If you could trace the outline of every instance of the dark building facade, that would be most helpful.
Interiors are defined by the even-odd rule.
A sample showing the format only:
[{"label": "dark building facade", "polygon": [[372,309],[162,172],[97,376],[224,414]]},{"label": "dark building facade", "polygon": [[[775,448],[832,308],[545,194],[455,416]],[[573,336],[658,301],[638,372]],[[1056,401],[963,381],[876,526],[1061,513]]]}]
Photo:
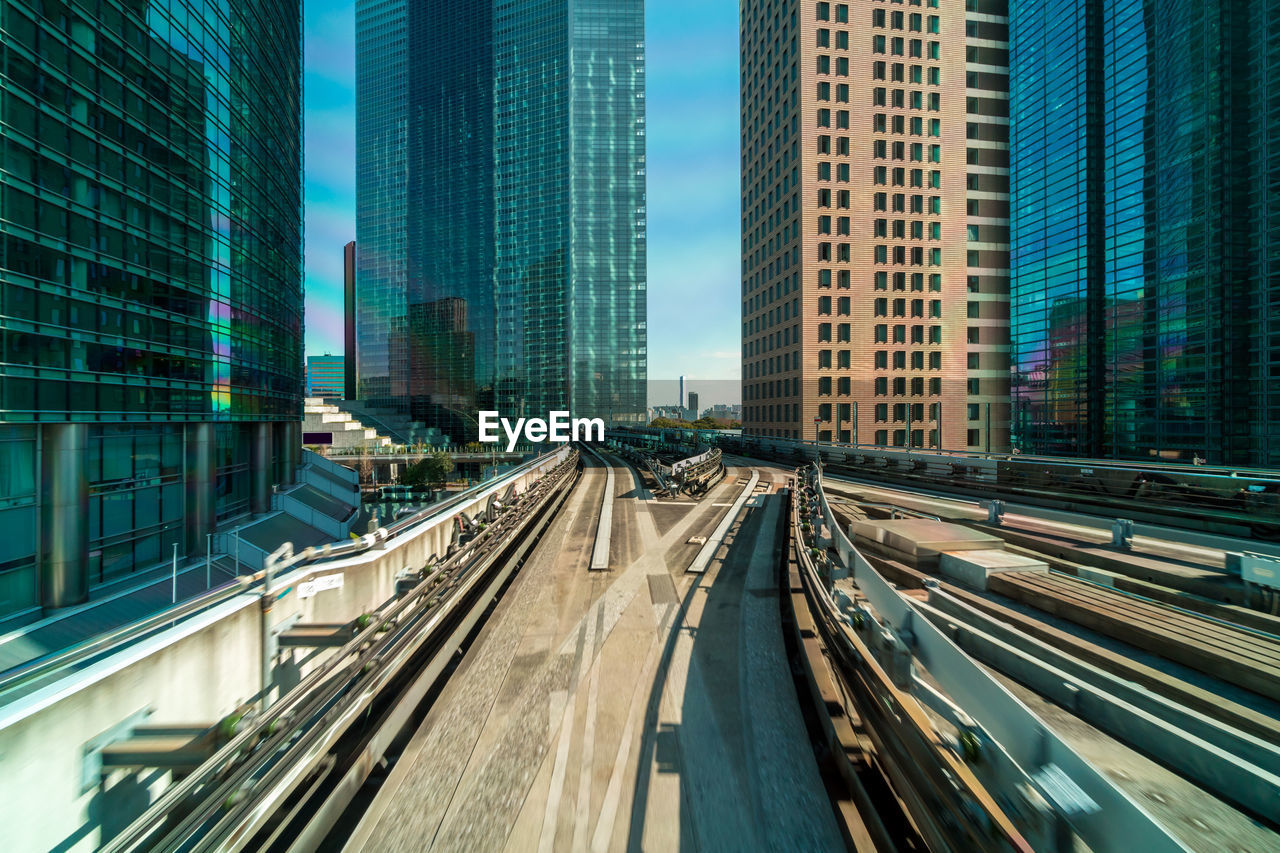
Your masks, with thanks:
[{"label": "dark building facade", "polygon": [[132,0],[100,4],[0,1],[3,168],[0,183],[0,531],[0,617],[84,601],[91,589],[160,563],[173,552],[204,553],[206,535],[222,520],[268,509],[272,483],[292,480],[298,451],[303,379],[301,241],[301,65],[299,4],[245,0],[216,15],[197,2]]},{"label": "dark building facade", "polygon": [[356,276],[356,243],[350,240],[344,247],[344,367],[343,398],[347,400],[357,400],[356,387],[356,292],[355,288]]},{"label": "dark building facade", "polygon": [[397,407],[457,440],[475,439],[477,410],[496,408],[509,417],[569,408],[574,414],[640,422],[644,416],[646,378],[643,9],[641,0],[560,0],[556,2],[454,3],[437,0],[361,0],[357,5],[357,187],[356,334],[357,396],[373,404]]},{"label": "dark building facade", "polygon": [[1280,4],[1077,0],[1055,4],[1010,3],[1013,391],[1015,447],[1025,452],[1108,458],[1206,460],[1211,463],[1270,466],[1280,464],[1280,278],[1275,267],[1280,241],[1280,86],[1275,82],[1280,44],[1266,34]]}]

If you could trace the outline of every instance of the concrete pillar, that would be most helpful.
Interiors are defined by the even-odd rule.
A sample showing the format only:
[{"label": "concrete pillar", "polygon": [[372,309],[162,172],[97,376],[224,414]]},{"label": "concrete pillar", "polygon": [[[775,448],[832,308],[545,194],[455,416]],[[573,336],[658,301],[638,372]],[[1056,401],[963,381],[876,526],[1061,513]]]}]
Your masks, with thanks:
[{"label": "concrete pillar", "polygon": [[279,471],[277,475],[277,481],[284,485],[294,485],[297,475],[296,470],[301,460],[301,422],[276,422],[275,428],[278,439],[278,457]]},{"label": "concrete pillar", "polygon": [[41,569],[41,603],[44,608],[58,608],[85,602],[88,598],[89,580],[89,488],[87,472],[88,440],[88,423],[49,423],[42,426],[41,476],[42,480]]},{"label": "concrete pillar", "polygon": [[214,531],[216,519],[216,472],[215,467],[216,439],[214,423],[187,423],[186,427],[185,446],[186,512],[184,521],[187,553],[204,553],[206,534]]},{"label": "concrete pillar", "polygon": [[264,513],[270,511],[273,479],[273,464],[272,445],[273,433],[271,424],[265,421],[251,424],[251,510],[255,513]]}]

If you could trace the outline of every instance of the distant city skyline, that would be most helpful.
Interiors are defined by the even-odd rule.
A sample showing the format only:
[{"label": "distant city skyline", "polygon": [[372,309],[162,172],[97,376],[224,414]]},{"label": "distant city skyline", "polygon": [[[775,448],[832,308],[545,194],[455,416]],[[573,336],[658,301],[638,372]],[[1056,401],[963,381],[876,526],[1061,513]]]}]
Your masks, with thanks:
[{"label": "distant city skyline", "polygon": [[[719,0],[692,7],[669,0],[651,0],[646,4],[648,220],[648,368],[651,376],[688,375],[692,378],[737,380],[739,373],[739,284],[737,65],[737,4]],[[355,189],[354,2],[320,0],[306,5],[306,353],[314,354],[343,351],[343,246],[355,236]]]}]

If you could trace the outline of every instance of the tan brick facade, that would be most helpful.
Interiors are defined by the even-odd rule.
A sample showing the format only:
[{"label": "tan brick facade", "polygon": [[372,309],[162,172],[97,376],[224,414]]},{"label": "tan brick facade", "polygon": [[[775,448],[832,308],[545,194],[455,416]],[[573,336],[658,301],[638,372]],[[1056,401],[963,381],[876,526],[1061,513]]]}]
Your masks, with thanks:
[{"label": "tan brick facade", "polygon": [[[890,445],[1005,450],[1008,442],[1007,143],[997,141],[971,146],[966,137],[985,134],[1007,140],[1007,118],[969,116],[969,110],[999,113],[1006,102],[1004,72],[967,76],[966,50],[995,43],[966,36],[966,18],[997,22],[991,14],[966,13],[963,0],[834,3],[745,1],[742,6],[743,284],[743,427],[756,434]],[[972,124],[1001,123],[1004,131],[974,131]],[[996,89],[989,98],[978,86]]]}]

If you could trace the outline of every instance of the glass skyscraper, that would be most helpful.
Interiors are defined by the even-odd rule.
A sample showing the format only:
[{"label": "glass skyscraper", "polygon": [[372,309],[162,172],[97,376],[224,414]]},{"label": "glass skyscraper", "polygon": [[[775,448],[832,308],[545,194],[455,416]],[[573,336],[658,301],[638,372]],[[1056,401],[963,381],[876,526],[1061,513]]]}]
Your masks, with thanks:
[{"label": "glass skyscraper", "polygon": [[399,409],[458,441],[475,439],[477,411],[496,408],[506,416],[538,416],[556,408],[617,421],[641,422],[645,414],[646,339],[643,3],[639,0],[559,0],[555,2],[446,2],[442,0],[361,0],[357,4],[357,391],[363,401]]},{"label": "glass skyscraper", "polygon": [[1280,243],[1280,88],[1275,81],[1280,41],[1266,34],[1280,4],[1077,0],[1054,4],[1010,3],[1013,396],[1015,446],[1025,452],[1142,459],[1157,458],[1239,465],[1280,464],[1280,279],[1274,267]]},{"label": "glass skyscraper", "polygon": [[183,553],[204,552],[206,534],[223,520],[269,509],[272,482],[291,481],[300,442],[302,377],[301,175],[301,29],[299,4],[248,0],[125,0],[108,3],[2,1],[0,5],[0,143],[0,220],[0,551],[0,617],[83,601],[92,589],[166,560],[176,544]]}]

